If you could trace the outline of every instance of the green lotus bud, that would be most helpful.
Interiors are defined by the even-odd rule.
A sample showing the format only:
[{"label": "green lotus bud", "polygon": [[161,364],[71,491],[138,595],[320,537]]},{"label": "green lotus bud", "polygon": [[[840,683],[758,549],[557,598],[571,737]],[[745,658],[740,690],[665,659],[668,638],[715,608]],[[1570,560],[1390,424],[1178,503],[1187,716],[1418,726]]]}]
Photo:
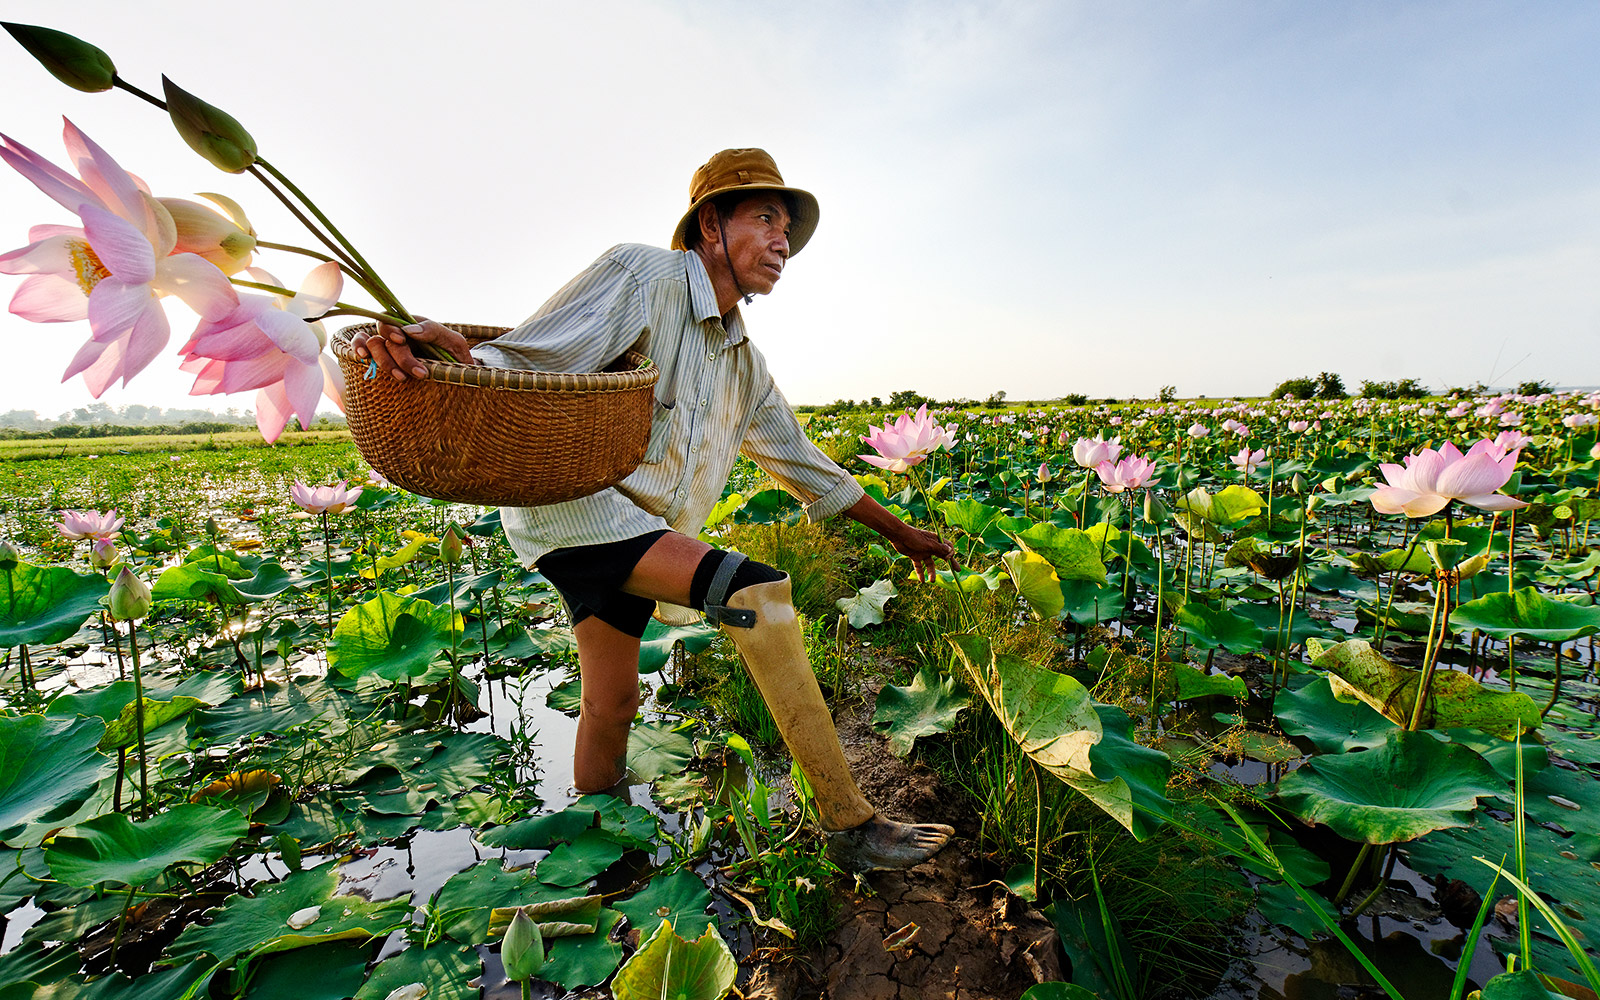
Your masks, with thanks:
[{"label": "green lotus bud", "polygon": [[149,614],[152,602],[150,588],[126,566],[123,567],[111,587],[108,599],[108,608],[112,618],[121,621],[130,621],[143,618]]},{"label": "green lotus bud", "polygon": [[169,78],[163,76],[163,85],[170,117],[178,132],[189,146],[214,165],[228,172],[237,173],[244,171],[254,163],[257,149],[255,141],[237,120],[226,113],[176,86]]},{"label": "green lotus bud", "polygon": [[545,960],[542,936],[538,926],[528,915],[524,908],[519,907],[513,916],[503,938],[501,949],[502,962],[508,980],[516,982],[526,981],[536,975],[542,968]]},{"label": "green lotus bud", "polygon": [[454,522],[450,522],[440,542],[440,557],[452,567],[460,563],[463,553],[463,540]]},{"label": "green lotus bud", "polygon": [[70,87],[83,92],[101,92],[113,88],[116,71],[112,60],[103,50],[69,34],[49,28],[5,22],[0,22],[7,31],[57,79]]},{"label": "green lotus bud", "polygon": [[204,522],[203,526],[208,536],[214,539],[220,534],[220,526],[214,517],[208,517]]},{"label": "green lotus bud", "polygon": [[0,540],[0,571],[8,572],[14,569],[20,560],[21,556],[20,549],[9,540]]},{"label": "green lotus bud", "polygon": [[1146,523],[1156,525],[1164,523],[1168,517],[1167,509],[1160,499],[1152,492],[1147,492],[1144,499],[1144,508],[1143,515]]},{"label": "green lotus bud", "polygon": [[1294,494],[1298,496],[1304,496],[1308,488],[1308,483],[1304,476],[1300,473],[1296,473],[1291,480],[1291,489]]}]

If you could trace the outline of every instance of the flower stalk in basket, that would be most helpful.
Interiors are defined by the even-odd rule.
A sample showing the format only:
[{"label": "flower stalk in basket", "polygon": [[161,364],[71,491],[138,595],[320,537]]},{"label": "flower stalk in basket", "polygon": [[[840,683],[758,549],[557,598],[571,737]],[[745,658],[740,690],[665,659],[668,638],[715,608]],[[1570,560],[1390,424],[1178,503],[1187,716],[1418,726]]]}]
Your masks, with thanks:
[{"label": "flower stalk in basket", "polygon": [[[185,143],[223,171],[252,174],[321,243],[322,250],[259,239],[240,206],[225,195],[204,194],[227,214],[185,199],[159,198],[70,122],[65,123],[65,144],[76,175],[3,135],[0,157],[78,219],[80,226],[35,225],[25,247],[0,255],[0,272],[26,276],[11,302],[11,312],[36,323],[88,320],[92,336],[71,361],[62,380],[81,374],[96,398],[119,378],[126,384],[160,354],[171,337],[161,298],[174,295],[198,314],[201,323],[182,346],[182,369],[197,374],[192,394],[257,390],[257,423],[265,439],[275,441],[292,417],[308,428],[322,391],[343,408],[336,365],[321,354],[327,340],[317,320],[352,314],[404,326],[416,321],[374,268],[320,208],[287,175],[262,156],[254,138],[236,119],[163,77],[163,100],[129,83],[118,74],[109,55],[89,43],[53,29],[4,22],[5,29],[60,81],[85,92],[121,89],[165,111]],[[320,262],[299,293],[251,265],[253,252],[263,249],[294,253]],[[379,306],[373,310],[338,299],[346,278],[362,288]],[[279,298],[239,294],[237,287],[267,292]],[[437,360],[454,360],[435,350]]]}]

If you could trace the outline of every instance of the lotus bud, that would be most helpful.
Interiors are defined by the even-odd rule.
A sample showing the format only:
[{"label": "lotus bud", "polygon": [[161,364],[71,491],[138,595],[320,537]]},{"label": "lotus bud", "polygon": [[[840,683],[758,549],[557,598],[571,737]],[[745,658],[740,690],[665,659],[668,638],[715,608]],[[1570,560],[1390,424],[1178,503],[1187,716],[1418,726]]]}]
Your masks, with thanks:
[{"label": "lotus bud", "polygon": [[460,563],[463,553],[463,541],[453,521],[448,526],[440,542],[440,557],[452,567]]},{"label": "lotus bud", "polygon": [[151,608],[151,593],[149,587],[125,565],[119,573],[111,587],[108,599],[108,607],[112,618],[121,621],[132,621],[147,616]]},{"label": "lotus bud", "polygon": [[108,537],[94,540],[91,547],[90,556],[91,565],[98,570],[105,571],[115,564],[118,558],[118,553],[115,545]]},{"label": "lotus bud", "polygon": [[208,537],[215,539],[220,533],[220,527],[214,517],[208,517],[205,521],[203,525]]},{"label": "lotus bud", "polygon": [[1301,496],[1305,495],[1308,487],[1307,481],[1302,474],[1296,473],[1291,480],[1291,489],[1294,495]]},{"label": "lotus bud", "polygon": [[1152,492],[1147,492],[1144,499],[1144,508],[1143,515],[1146,523],[1155,525],[1164,523],[1168,517],[1168,511],[1160,499]]},{"label": "lotus bud", "polygon": [[9,572],[14,569],[20,560],[21,553],[18,547],[9,540],[0,539],[0,571]]},{"label": "lotus bud", "polygon": [[1319,494],[1314,494],[1307,499],[1306,508],[1308,512],[1314,512],[1324,505],[1325,502],[1323,496]]},{"label": "lotus bud", "polygon": [[243,172],[256,161],[256,142],[237,120],[226,113],[176,86],[171,80],[163,75],[163,85],[170,117],[179,134],[191,148],[217,167],[231,173]]},{"label": "lotus bud", "polygon": [[1600,441],[1597,441],[1595,445],[1592,446],[1589,452],[1591,459],[1600,460]]},{"label": "lotus bud", "polygon": [[69,34],[49,28],[5,22],[4,28],[57,79],[70,87],[83,92],[101,92],[113,88],[116,71],[111,58],[101,49]]},{"label": "lotus bud", "polygon": [[502,963],[508,980],[518,982],[529,980],[541,970],[545,960],[542,936],[537,924],[530,918],[524,908],[518,907],[504,935],[501,948]]},{"label": "lotus bud", "polygon": [[225,274],[232,275],[249,266],[257,242],[254,234],[220,213],[199,203],[177,198],[158,198],[172,216],[176,229],[175,253],[192,252],[209,261]]},{"label": "lotus bud", "polygon": [[1041,463],[1037,471],[1037,475],[1038,481],[1042,484],[1047,484],[1052,481],[1054,477],[1047,463]]}]

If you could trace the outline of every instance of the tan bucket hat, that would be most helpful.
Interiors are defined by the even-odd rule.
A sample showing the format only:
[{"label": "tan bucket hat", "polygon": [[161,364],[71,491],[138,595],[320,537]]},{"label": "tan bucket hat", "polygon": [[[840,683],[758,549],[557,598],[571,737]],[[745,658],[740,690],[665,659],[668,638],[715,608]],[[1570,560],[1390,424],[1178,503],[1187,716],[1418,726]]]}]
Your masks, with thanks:
[{"label": "tan bucket hat", "polygon": [[695,171],[690,184],[690,205],[674,231],[671,247],[678,250],[687,250],[687,236],[692,226],[697,225],[696,215],[702,205],[716,196],[727,192],[773,190],[787,192],[793,199],[789,240],[789,256],[797,254],[811,238],[818,223],[820,212],[816,198],[807,191],[785,185],[773,158],[763,149],[723,149]]}]

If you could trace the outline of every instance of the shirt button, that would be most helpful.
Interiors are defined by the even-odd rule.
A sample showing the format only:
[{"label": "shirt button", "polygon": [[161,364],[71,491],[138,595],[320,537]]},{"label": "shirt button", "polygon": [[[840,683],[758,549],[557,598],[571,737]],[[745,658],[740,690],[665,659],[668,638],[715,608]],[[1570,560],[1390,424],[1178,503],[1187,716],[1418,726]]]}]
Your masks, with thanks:
[{"label": "shirt button", "polygon": [[704,408],[707,404],[707,400],[703,398],[699,401],[699,407]]},{"label": "shirt button", "polygon": [[709,353],[707,356],[707,360],[715,360],[716,356],[715,353]]}]

